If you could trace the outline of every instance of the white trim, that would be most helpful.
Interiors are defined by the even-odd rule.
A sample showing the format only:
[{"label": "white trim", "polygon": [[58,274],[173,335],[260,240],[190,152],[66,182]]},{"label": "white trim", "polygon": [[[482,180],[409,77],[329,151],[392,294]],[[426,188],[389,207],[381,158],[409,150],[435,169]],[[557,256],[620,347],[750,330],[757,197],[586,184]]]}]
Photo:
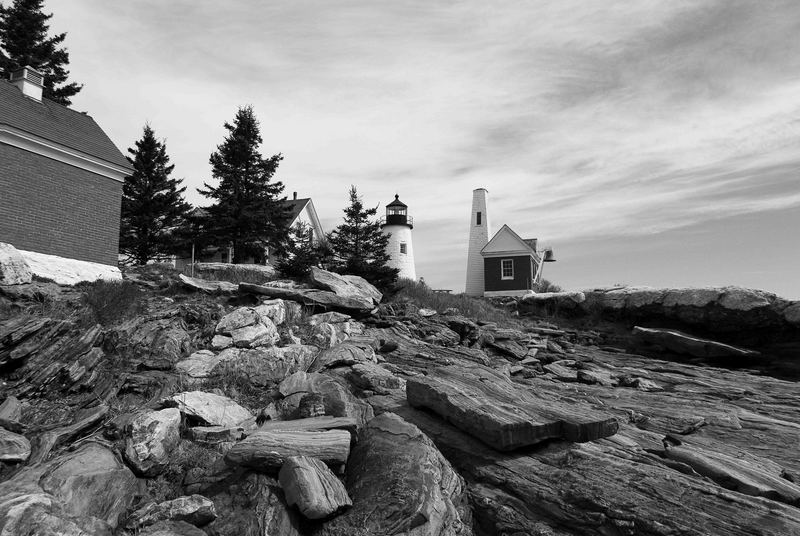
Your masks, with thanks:
[{"label": "white trim", "polygon": [[[501,271],[501,280],[514,280],[514,259],[512,258],[510,259],[501,259],[500,263]],[[511,263],[511,275],[507,277],[504,273],[504,263],[507,261]]]},{"label": "white trim", "polygon": [[122,183],[125,177],[131,174],[130,169],[75,150],[26,132],[6,124],[0,124],[0,143],[4,143],[91,172]]},{"label": "white trim", "polygon": [[308,202],[304,208],[308,213],[312,222],[312,226],[314,227],[317,234],[317,240],[323,240],[325,236],[324,230],[319,219],[312,200],[309,198]]}]

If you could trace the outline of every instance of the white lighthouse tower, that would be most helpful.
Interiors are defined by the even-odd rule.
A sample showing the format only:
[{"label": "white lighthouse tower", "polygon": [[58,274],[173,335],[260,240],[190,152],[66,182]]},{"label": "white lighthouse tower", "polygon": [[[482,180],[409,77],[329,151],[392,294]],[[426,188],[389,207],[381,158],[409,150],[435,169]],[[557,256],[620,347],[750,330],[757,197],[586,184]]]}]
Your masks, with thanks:
[{"label": "white lighthouse tower", "polygon": [[413,219],[407,213],[407,206],[399,200],[399,196],[395,194],[395,200],[386,206],[386,215],[381,227],[384,234],[390,234],[387,250],[390,257],[388,265],[399,270],[399,278],[417,279],[416,274],[412,240]]},{"label": "white lighthouse tower", "polygon": [[465,294],[473,296],[483,296],[485,288],[484,269],[484,260],[480,252],[489,241],[490,227],[487,206],[488,191],[484,187],[473,190],[467,264]]}]

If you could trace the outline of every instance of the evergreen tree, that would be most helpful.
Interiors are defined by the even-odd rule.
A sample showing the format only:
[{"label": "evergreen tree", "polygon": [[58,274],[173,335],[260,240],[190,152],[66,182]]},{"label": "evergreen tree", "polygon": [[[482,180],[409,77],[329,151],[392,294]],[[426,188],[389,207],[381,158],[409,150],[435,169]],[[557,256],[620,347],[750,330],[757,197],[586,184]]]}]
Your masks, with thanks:
[{"label": "evergreen tree", "polygon": [[286,255],[278,262],[277,267],[284,276],[291,277],[303,277],[309,274],[312,266],[321,267],[330,259],[331,253],[326,240],[314,241],[313,239],[311,226],[300,221],[291,229],[289,242],[287,248]]},{"label": "evergreen tree", "polygon": [[46,22],[53,16],[42,13],[43,0],[14,0],[9,7],[0,6],[0,76],[7,80],[12,72],[22,67],[29,65],[43,73],[45,77],[43,96],[63,105],[71,105],[70,98],[81,90],[82,86],[74,82],[66,83],[69,73],[66,69],[69,63],[69,54],[61,45],[65,39],[66,32],[48,38],[49,26]]},{"label": "evergreen tree", "polygon": [[135,142],[135,148],[127,149],[133,158],[128,157],[129,162],[133,165],[134,172],[126,178],[123,187],[119,250],[138,264],[144,264],[151,260],[160,258],[177,252],[180,248],[182,240],[179,228],[185,226],[191,207],[181,198],[186,187],[180,187],[182,180],[169,178],[174,166],[169,164],[169,160],[164,143],[157,140],[151,126],[145,125],[141,139]]},{"label": "evergreen tree", "polygon": [[289,209],[285,203],[286,197],[278,197],[284,189],[283,183],[272,179],[283,157],[279,153],[267,159],[261,157],[259,150],[262,140],[258,123],[251,106],[239,108],[232,125],[226,122],[224,126],[228,133],[224,141],[210,157],[213,178],[220,180],[219,185],[215,187],[205,183],[205,189],[198,189],[199,193],[214,200],[214,204],[208,207],[209,217],[208,228],[216,244],[223,245],[232,244],[234,249],[233,263],[241,263],[252,257],[257,263],[264,260],[266,248],[279,257],[285,254],[288,239]]},{"label": "evergreen tree", "polygon": [[361,276],[382,290],[388,290],[397,279],[399,271],[386,265],[390,258],[387,249],[389,236],[382,233],[379,220],[370,220],[377,214],[377,208],[365,209],[354,185],[349,191],[350,205],[344,209],[344,223],[338,226],[330,235],[328,239],[333,255],[333,269],[339,273],[357,275]]}]

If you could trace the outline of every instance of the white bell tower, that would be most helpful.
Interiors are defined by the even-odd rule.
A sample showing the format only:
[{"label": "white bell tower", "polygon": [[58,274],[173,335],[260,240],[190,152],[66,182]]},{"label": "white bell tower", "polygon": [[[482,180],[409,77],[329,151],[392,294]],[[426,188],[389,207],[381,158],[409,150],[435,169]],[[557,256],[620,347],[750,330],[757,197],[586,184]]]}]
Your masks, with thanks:
[{"label": "white bell tower", "polygon": [[473,190],[468,251],[465,293],[472,296],[483,296],[485,283],[484,276],[484,259],[480,252],[489,241],[490,227],[487,206],[488,191],[484,187]]},{"label": "white bell tower", "polygon": [[413,219],[407,213],[407,206],[399,200],[399,196],[395,194],[395,200],[386,206],[386,216],[382,222],[381,229],[384,234],[390,234],[387,250],[390,257],[388,265],[399,270],[399,278],[417,280],[412,240]]}]

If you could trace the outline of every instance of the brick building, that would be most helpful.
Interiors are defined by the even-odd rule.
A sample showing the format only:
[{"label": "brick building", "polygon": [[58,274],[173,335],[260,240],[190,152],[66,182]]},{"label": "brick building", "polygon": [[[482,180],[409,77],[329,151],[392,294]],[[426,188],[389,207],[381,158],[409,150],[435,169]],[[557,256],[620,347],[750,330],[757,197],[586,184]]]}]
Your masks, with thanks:
[{"label": "brick building", "polygon": [[117,261],[122,186],[124,177],[132,171],[125,157],[90,116],[42,98],[42,75],[27,67],[13,74],[10,82],[0,80],[0,242],[10,243],[20,250],[115,266]]}]

